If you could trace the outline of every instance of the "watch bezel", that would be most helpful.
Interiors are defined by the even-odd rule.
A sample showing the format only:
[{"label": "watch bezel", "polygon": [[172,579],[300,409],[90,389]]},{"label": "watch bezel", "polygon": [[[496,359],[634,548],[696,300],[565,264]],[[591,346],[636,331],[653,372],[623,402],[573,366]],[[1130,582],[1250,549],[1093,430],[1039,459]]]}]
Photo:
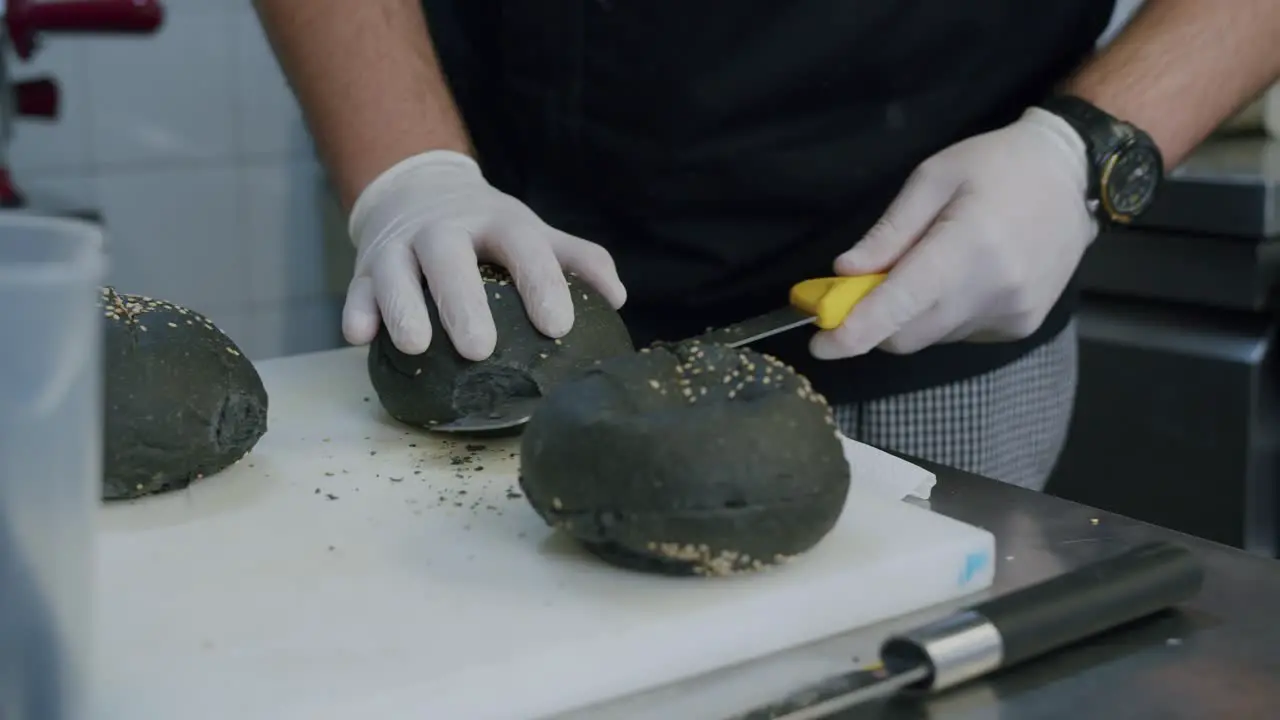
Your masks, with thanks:
[{"label": "watch bezel", "polygon": [[[1099,167],[1097,195],[1100,207],[1112,222],[1126,225],[1144,214],[1153,204],[1163,177],[1162,156],[1152,141],[1144,142],[1144,134],[1132,125],[1121,121],[1119,124],[1128,131],[1129,136],[1119,143],[1107,153]],[[1135,152],[1147,155],[1151,170],[1155,175],[1155,182],[1141,206],[1134,211],[1122,211],[1116,207],[1113,199],[1119,188],[1113,187],[1113,173],[1119,162]]]},{"label": "watch bezel", "polygon": [[[1145,214],[1154,202],[1164,178],[1164,162],[1159,147],[1147,133],[1133,124],[1115,117],[1081,97],[1068,93],[1050,95],[1041,107],[1059,116],[1075,129],[1085,143],[1089,177],[1085,200],[1091,212],[1103,227],[1113,223],[1124,224],[1130,223]],[[1134,149],[1148,154],[1152,159],[1156,183],[1142,207],[1132,212],[1121,212],[1113,205],[1115,194],[1110,192],[1115,168]]]}]

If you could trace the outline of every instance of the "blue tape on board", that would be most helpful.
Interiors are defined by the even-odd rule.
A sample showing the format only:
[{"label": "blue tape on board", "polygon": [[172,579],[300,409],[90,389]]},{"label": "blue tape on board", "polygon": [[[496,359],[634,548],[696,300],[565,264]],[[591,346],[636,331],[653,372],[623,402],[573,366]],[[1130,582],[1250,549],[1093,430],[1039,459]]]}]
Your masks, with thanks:
[{"label": "blue tape on board", "polygon": [[987,566],[990,562],[990,555],[986,552],[973,552],[966,556],[964,565],[961,571],[958,585],[965,586],[972,582]]}]

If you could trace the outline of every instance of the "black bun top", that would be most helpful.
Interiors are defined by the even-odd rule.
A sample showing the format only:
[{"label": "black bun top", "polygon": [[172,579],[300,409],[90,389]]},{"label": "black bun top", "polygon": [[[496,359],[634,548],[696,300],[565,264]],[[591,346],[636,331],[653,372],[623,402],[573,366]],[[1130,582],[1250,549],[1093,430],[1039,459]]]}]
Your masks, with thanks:
[{"label": "black bun top", "polygon": [[193,481],[218,473],[247,454],[267,430],[268,397],[257,370],[236,344],[203,315],[173,303],[142,296],[119,293],[109,287],[101,289],[101,304],[104,315],[104,497],[108,499],[130,498],[185,487]]},{"label": "black bun top", "polygon": [[661,345],[601,363],[555,389],[542,403],[526,428],[522,443],[521,483],[531,504],[548,522],[567,531],[607,560],[652,570],[654,564],[635,560],[644,556],[665,563],[662,573],[679,569],[700,574],[722,574],[758,569],[806,551],[830,531],[841,513],[850,478],[830,407],[806,380],[777,359],[750,350],[688,341]]},{"label": "black bun top", "polygon": [[476,363],[459,355],[440,323],[439,311],[431,295],[424,286],[425,302],[433,328],[432,342],[421,355],[407,355],[395,347],[384,325],[369,348],[367,371],[380,402],[391,416],[403,423],[428,428],[468,415],[482,415],[512,399],[541,397],[556,385],[600,359],[634,352],[634,346],[619,313],[590,285],[570,273],[566,278],[575,311],[573,327],[562,339],[543,335],[530,321],[511,275],[500,266],[484,263],[479,267],[497,334],[497,344],[491,357]]}]

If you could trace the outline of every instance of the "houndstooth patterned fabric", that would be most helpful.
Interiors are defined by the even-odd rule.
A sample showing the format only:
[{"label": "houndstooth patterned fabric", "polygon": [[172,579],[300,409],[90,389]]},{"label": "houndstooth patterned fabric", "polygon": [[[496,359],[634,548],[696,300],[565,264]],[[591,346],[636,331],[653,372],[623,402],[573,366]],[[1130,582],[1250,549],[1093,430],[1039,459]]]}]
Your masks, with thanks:
[{"label": "houndstooth patterned fabric", "polygon": [[837,423],[845,434],[859,441],[1036,490],[1043,489],[1063,447],[1071,417],[1077,382],[1077,336],[1074,321],[1054,339],[1011,364],[960,382],[859,404],[838,405],[834,409]]}]

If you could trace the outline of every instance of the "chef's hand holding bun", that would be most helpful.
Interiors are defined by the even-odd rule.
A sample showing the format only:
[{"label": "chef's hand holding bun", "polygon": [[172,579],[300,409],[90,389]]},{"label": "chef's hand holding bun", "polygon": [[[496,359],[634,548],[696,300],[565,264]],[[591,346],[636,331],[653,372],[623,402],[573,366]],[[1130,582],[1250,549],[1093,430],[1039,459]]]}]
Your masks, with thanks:
[{"label": "chef's hand holding bun", "polygon": [[421,354],[436,340],[424,299],[423,277],[437,307],[443,329],[461,357],[478,361],[490,357],[498,340],[477,261],[497,262],[511,274],[533,326],[550,337],[563,337],[574,324],[574,309],[564,272],[573,272],[600,292],[615,309],[623,304],[627,296],[609,253],[602,247],[549,226],[522,202],[490,185],[471,156],[449,150],[435,150],[406,158],[385,171],[361,192],[350,213],[349,233],[357,249],[356,267],[348,291],[343,316],[343,332],[349,343],[371,343],[383,322],[396,348],[410,355]]}]

